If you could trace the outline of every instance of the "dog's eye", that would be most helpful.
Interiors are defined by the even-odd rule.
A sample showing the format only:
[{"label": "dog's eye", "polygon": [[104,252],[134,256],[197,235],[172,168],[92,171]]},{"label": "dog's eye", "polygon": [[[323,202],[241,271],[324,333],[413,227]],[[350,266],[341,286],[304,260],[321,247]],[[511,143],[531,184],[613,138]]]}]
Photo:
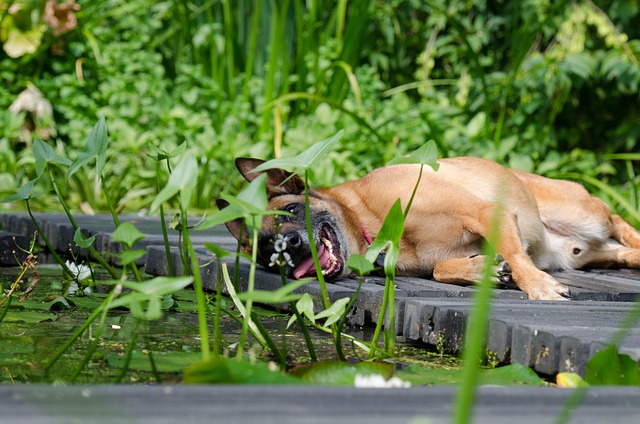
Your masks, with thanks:
[{"label": "dog's eye", "polygon": [[298,204],[288,204],[283,210],[289,213],[296,215],[298,211]]}]

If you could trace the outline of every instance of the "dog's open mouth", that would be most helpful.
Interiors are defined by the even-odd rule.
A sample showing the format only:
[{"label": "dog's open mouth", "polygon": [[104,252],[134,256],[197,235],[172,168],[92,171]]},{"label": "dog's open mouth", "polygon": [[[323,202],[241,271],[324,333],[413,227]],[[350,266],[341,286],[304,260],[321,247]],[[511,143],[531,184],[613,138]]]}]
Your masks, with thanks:
[{"label": "dog's open mouth", "polygon": [[[334,233],[328,225],[324,225],[319,234],[320,241],[317,246],[318,257],[323,276],[327,278],[331,278],[339,274],[342,269],[344,260],[341,257],[340,246]],[[302,260],[295,268],[293,272],[293,278],[298,279],[306,277],[315,277],[316,273],[312,256],[310,256]]]}]

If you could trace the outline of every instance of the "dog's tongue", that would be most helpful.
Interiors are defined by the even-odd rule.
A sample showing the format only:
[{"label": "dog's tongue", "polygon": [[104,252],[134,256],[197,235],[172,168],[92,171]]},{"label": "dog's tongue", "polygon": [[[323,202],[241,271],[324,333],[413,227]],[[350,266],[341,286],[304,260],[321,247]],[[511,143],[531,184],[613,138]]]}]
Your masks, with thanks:
[{"label": "dog's tongue", "polygon": [[[315,276],[315,269],[313,259],[311,255],[309,257],[304,259],[295,269],[293,273],[293,278],[298,279],[310,276]],[[329,252],[327,248],[321,243],[318,248],[318,254],[319,260],[321,267],[325,267],[329,257]]]}]

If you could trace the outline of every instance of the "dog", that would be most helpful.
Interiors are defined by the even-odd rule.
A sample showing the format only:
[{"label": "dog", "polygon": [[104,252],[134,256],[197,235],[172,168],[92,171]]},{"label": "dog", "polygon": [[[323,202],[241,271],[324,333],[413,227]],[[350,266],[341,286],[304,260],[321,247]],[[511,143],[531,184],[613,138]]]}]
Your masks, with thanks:
[{"label": "dog", "polygon": [[[466,285],[477,283],[481,278],[486,258],[482,256],[482,244],[489,236],[494,215],[499,212],[498,263],[493,278],[504,281],[510,278],[530,299],[565,300],[570,297],[569,290],[545,271],[598,267],[640,269],[640,233],[599,199],[591,196],[579,183],[552,179],[504,167],[492,161],[472,157],[440,158],[437,172],[425,165],[413,203],[406,218],[396,269],[397,275],[432,278],[439,282]],[[380,229],[391,206],[398,198],[405,207],[419,178],[420,165],[395,165],[377,169],[360,179],[309,192],[309,206],[312,226],[323,276],[329,282],[350,276],[351,272],[345,265],[351,254],[364,254]],[[268,209],[287,211],[290,215],[265,216],[258,238],[258,262],[270,270],[279,271],[279,264],[274,259],[276,237],[286,242],[287,262],[284,267],[287,276],[296,279],[316,276],[305,221],[304,182],[300,177],[280,168],[266,171]],[[252,158],[238,158],[235,165],[246,180],[251,181],[261,174],[252,171],[265,161]],[[226,223],[228,229],[239,241],[244,252],[251,250],[248,234],[241,219]],[[218,201],[219,209],[227,206],[226,202]]]}]

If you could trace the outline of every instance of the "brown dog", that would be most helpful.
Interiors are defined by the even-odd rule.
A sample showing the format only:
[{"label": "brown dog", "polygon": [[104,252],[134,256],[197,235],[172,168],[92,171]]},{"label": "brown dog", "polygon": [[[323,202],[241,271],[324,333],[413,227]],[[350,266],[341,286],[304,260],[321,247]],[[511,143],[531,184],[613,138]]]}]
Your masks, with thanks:
[{"label": "brown dog", "polygon": [[[487,160],[469,157],[438,160],[440,167],[437,172],[426,166],[412,206],[406,219],[397,268],[398,275],[429,277],[444,283],[471,284],[480,280],[484,259],[480,255],[482,242],[488,235],[497,202],[502,203],[498,252],[505,261],[498,269],[498,275],[510,272],[514,283],[532,299],[560,300],[569,297],[568,289],[544,271],[593,267],[617,267],[640,268],[640,234],[599,199],[590,196],[582,186],[572,182],[550,179],[524,172],[508,169]],[[327,281],[334,281],[350,274],[345,264],[350,254],[364,254],[372,237],[377,234],[391,206],[399,198],[405,207],[419,175],[419,165],[396,165],[375,170],[363,178],[333,187],[310,192],[310,207],[313,230],[323,273]],[[298,177],[280,169],[267,171],[268,208],[288,211],[295,216],[266,217],[258,240],[259,262],[267,268],[278,269],[273,260],[276,229],[286,241],[290,262],[284,267],[289,278],[315,277],[304,218],[304,182]],[[260,174],[251,171],[264,161],[258,159],[238,158],[235,165],[249,182]],[[238,239],[242,223],[237,221],[226,224],[233,235]],[[246,235],[241,242],[243,250],[250,251]]]}]

